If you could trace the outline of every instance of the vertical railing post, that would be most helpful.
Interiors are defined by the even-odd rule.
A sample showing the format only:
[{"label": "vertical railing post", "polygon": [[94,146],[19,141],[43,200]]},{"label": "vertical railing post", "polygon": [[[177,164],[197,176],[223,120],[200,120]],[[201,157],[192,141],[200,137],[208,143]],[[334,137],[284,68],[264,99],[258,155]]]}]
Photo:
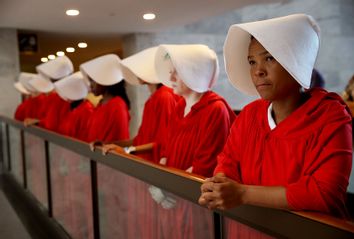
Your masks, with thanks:
[{"label": "vertical railing post", "polygon": [[46,171],[47,187],[47,191],[48,209],[48,213],[50,217],[53,217],[52,201],[52,197],[51,180],[51,174],[50,159],[49,148],[49,144],[47,140],[44,141],[45,153]]},{"label": "vertical railing post", "polygon": [[94,160],[90,160],[91,178],[91,188],[92,198],[93,226],[94,237],[95,239],[99,239],[100,238],[100,234],[99,215],[99,206],[98,191],[98,187],[97,168],[97,164]]},{"label": "vertical railing post", "polygon": [[9,127],[7,123],[5,127],[6,139],[6,143],[8,158],[8,171],[11,171],[12,170],[11,161],[10,143],[9,131]]},{"label": "vertical railing post", "polygon": [[4,134],[3,129],[3,124],[4,123],[0,122],[0,138],[1,136],[0,141],[0,151],[1,155],[0,158],[0,162],[1,170],[3,169],[4,163],[4,157],[5,157],[3,148],[3,144],[4,140],[3,142],[4,137],[3,132]]},{"label": "vertical railing post", "polygon": [[26,161],[25,148],[25,144],[24,131],[23,130],[19,131],[22,133],[20,133],[21,149],[22,161],[23,175],[23,185],[26,190],[27,188],[27,172]]},{"label": "vertical railing post", "polygon": [[224,237],[223,222],[223,218],[219,213],[213,212],[214,230],[214,238],[217,239],[223,239]]}]

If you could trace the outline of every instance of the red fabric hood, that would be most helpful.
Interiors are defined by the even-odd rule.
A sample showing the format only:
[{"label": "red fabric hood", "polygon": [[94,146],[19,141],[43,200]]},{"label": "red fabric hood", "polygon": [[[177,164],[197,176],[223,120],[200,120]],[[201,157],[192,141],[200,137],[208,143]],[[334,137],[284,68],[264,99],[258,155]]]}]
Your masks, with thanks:
[{"label": "red fabric hood", "polygon": [[[331,123],[332,122],[348,122],[351,118],[350,110],[349,109],[341,98],[335,93],[330,93],[320,88],[316,88],[305,92],[309,95],[309,99],[284,120],[280,123],[277,126],[273,131],[273,135],[279,137],[297,137],[303,134],[311,133],[313,130],[323,126],[323,122]],[[258,113],[263,115],[261,124],[263,124],[264,128],[268,128],[267,110],[270,103],[269,101],[262,100],[264,107]],[[348,113],[341,114],[344,110]],[[334,100],[336,103],[332,104]]]}]

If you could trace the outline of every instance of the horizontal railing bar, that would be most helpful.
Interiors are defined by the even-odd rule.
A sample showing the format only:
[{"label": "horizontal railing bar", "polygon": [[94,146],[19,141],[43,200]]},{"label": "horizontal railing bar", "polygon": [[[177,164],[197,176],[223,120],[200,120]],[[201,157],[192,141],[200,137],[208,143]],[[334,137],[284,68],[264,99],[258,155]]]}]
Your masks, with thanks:
[{"label": "horizontal railing bar", "polygon": [[[6,117],[0,116],[0,120],[10,125],[35,135],[43,139],[77,153],[97,162],[108,166],[129,175],[173,193],[182,198],[197,204],[200,193],[200,188],[203,178],[197,175],[188,174],[181,170],[173,169],[151,163],[132,155],[113,153],[103,156],[100,148],[94,152],[90,151],[88,144],[84,142],[74,139],[34,126],[26,127],[20,122],[10,119]],[[298,215],[288,211],[247,205],[243,205],[236,208],[225,211],[215,211],[219,214],[235,220],[279,238],[321,238],[325,239],[334,238],[352,238],[354,234],[350,230],[346,230]]]}]

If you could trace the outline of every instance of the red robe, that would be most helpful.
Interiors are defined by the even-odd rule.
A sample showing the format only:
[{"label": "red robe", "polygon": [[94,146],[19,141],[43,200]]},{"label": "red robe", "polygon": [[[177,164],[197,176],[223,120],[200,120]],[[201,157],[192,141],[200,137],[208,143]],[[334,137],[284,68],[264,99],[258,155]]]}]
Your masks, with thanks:
[{"label": "red robe", "polygon": [[284,120],[271,130],[268,123],[267,110],[270,102],[263,100],[257,100],[244,108],[233,125],[230,135],[223,151],[218,158],[218,164],[213,174],[223,172],[229,177],[241,183],[250,185],[285,186],[287,200],[290,208],[297,211],[306,210],[317,211],[341,217],[346,217],[345,200],[352,161],[352,136],[351,115],[345,104],[338,95],[319,89],[314,89],[307,92],[310,97],[307,101]]},{"label": "red robe", "polygon": [[59,128],[63,121],[70,111],[70,103],[62,99],[57,93],[53,92],[46,96],[45,103],[41,106],[41,110],[45,111],[45,116],[44,117],[40,119],[39,126],[40,126],[48,130],[58,132]]},{"label": "red robe", "polygon": [[[170,121],[171,115],[175,109],[177,100],[181,98],[173,93],[173,90],[165,86],[161,86],[160,88],[155,91],[145,103],[143,115],[141,124],[137,135],[133,141],[133,145],[140,145],[155,142],[161,142],[165,139],[167,132],[167,126]],[[159,151],[158,147],[154,147],[154,150],[150,152],[137,154],[139,156],[150,161],[157,163],[159,162]]]},{"label": "red robe", "polygon": [[[167,127],[170,121],[171,115],[174,111],[177,101],[181,98],[173,93],[173,90],[165,86],[162,86],[156,90],[145,103],[142,121],[137,135],[133,141],[133,145],[140,145],[155,142],[161,142],[166,137],[167,131]],[[128,194],[129,203],[126,217],[128,224],[128,230],[125,236],[127,238],[138,238],[155,239],[157,234],[157,206],[155,202],[148,191],[149,184],[131,177],[128,181],[129,185]],[[159,148],[157,143],[156,143],[152,151],[135,154],[138,156],[150,161],[157,163],[159,162]],[[139,230],[136,230],[136,225],[140,225]]]},{"label": "red robe", "polygon": [[[199,101],[193,106],[188,114],[184,117],[184,111],[186,104],[184,99],[179,101],[169,127],[169,134],[165,141],[168,145],[165,145],[163,154],[167,159],[167,166],[185,170],[193,165],[193,173],[202,175],[207,177],[212,175],[216,162],[217,155],[220,153],[227,139],[231,125],[235,118],[235,114],[228,105],[225,100],[213,92],[210,91],[205,93]],[[159,223],[159,238],[212,238],[213,233],[212,226],[212,213],[208,210],[181,199],[176,198],[176,206],[172,209],[164,209],[160,206],[158,211]]]},{"label": "red robe", "polygon": [[[126,219],[124,216],[124,212],[126,212],[127,203],[127,197],[122,197],[122,193],[127,193],[129,185],[126,186],[127,176],[116,170],[102,164],[98,164],[97,168],[98,180],[98,185],[100,197],[100,212],[103,223],[100,228],[102,234],[109,238],[125,238],[123,232],[127,227]],[[129,121],[130,117],[127,105],[121,97],[116,96],[104,104],[99,105],[89,119],[88,142],[99,140],[105,142],[109,142],[129,139]]]},{"label": "red robe", "polygon": [[97,140],[107,142],[129,139],[129,122],[130,118],[128,106],[121,97],[117,96],[110,100],[106,103],[98,106],[95,111],[91,116],[89,120],[88,125],[87,141],[90,142]]},{"label": "red robe", "polygon": [[85,100],[79,104],[76,108],[71,111],[70,112],[67,116],[60,128],[60,133],[83,141],[87,140],[88,121],[94,111],[94,107],[90,101],[86,100]]},{"label": "red robe", "polygon": [[235,118],[235,115],[225,100],[213,92],[209,91],[203,95],[199,102],[194,105],[188,115],[184,117],[185,102],[184,98],[178,102],[176,109],[171,121],[168,138],[164,140],[168,144],[164,145],[164,151],[161,156],[167,158],[167,166],[174,167],[179,169],[186,170],[193,165],[193,173],[202,175],[206,177],[212,176],[213,171],[216,165],[216,157],[222,149],[226,141],[231,125]]},{"label": "red robe", "polygon": [[44,116],[43,115],[41,108],[42,110],[42,106],[44,103],[46,98],[46,94],[40,94],[40,95],[33,97],[31,97],[27,99],[22,103],[21,104],[16,111],[15,115],[15,119],[21,120],[22,121],[27,118],[38,119]]},{"label": "red robe", "polygon": [[26,99],[18,105],[15,111],[14,117],[15,119],[20,121],[24,121],[25,117],[26,119],[26,114],[27,108],[28,108],[30,104],[31,98],[27,98],[29,99]]}]

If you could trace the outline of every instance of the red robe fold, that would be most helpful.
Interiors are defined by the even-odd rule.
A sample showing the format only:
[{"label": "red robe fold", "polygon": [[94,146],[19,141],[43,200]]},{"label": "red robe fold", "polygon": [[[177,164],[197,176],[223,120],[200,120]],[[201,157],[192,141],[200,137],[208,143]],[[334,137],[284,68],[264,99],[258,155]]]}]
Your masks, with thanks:
[{"label": "red robe fold", "polygon": [[[98,185],[100,197],[100,212],[102,212],[100,216],[103,222],[100,226],[101,233],[108,238],[125,238],[123,233],[127,230],[127,225],[124,213],[127,206],[126,202],[127,198],[121,194],[127,193],[128,186],[127,182],[127,176],[116,170],[102,164],[97,165]],[[124,100],[120,97],[116,96],[104,104],[99,105],[89,119],[89,127],[87,137],[87,142],[98,141],[109,142],[129,139],[129,121],[130,117],[128,107]]]},{"label": "red robe fold", "polygon": [[199,102],[192,106],[191,111],[184,117],[185,102],[184,99],[179,101],[171,121],[168,138],[164,141],[167,143],[164,147],[162,155],[167,158],[167,166],[174,167],[179,169],[186,170],[193,165],[193,173],[202,175],[206,177],[212,176],[213,171],[216,165],[216,160],[217,156],[221,151],[227,139],[231,125],[235,118],[235,115],[225,100],[213,92],[209,91],[203,95]]},{"label": "red robe fold", "polygon": [[40,126],[48,130],[58,132],[59,128],[63,121],[70,111],[70,103],[62,99],[57,93],[54,92],[49,94],[45,100],[45,103],[41,106],[41,110],[45,111],[45,115],[40,121],[39,126]]},{"label": "red robe fold", "polygon": [[60,133],[84,141],[88,140],[87,139],[88,123],[89,119],[94,111],[94,107],[90,101],[86,100],[85,100],[79,104],[76,108],[71,111],[70,112],[67,116],[60,128]]},{"label": "red robe fold", "polygon": [[[181,98],[173,93],[173,90],[165,86],[162,86],[156,90],[145,103],[142,121],[137,135],[133,141],[133,145],[140,145],[155,142],[160,142],[166,137],[167,131],[167,127],[170,121],[171,115],[174,111],[177,101]],[[148,191],[149,184],[146,183],[134,178],[130,178],[126,181],[129,183],[128,196],[129,203],[127,207],[127,215],[128,229],[126,238],[140,238],[153,239],[157,238],[157,206],[155,202]],[[158,144],[155,144],[153,150],[151,151],[135,154],[138,156],[150,161],[157,163],[159,162],[159,149]],[[136,230],[136,225],[141,225],[139,230]]]},{"label": "red robe fold", "polygon": [[218,164],[214,173],[223,172],[229,177],[241,183],[250,185],[285,186],[288,204],[292,210],[306,210],[317,211],[341,217],[346,217],[345,200],[352,162],[352,136],[351,115],[345,104],[338,95],[319,89],[315,89],[307,92],[310,97],[307,101],[284,120],[271,130],[268,123],[267,110],[270,102],[263,100],[257,100],[244,108],[233,125],[230,135],[223,151],[218,158]]},{"label": "red robe fold", "polygon": [[39,119],[43,117],[42,109],[42,105],[45,103],[46,95],[44,94],[40,94],[40,95],[28,98],[24,102],[20,104],[15,113],[15,119],[23,121],[24,119],[29,118],[35,119]]},{"label": "red robe fold", "polygon": [[15,111],[14,117],[15,119],[20,121],[24,121],[24,120],[26,117],[26,112],[30,104],[31,98],[27,98],[29,99],[26,99],[18,105]]},{"label": "red robe fold", "polygon": [[91,116],[88,123],[87,141],[90,142],[97,140],[107,142],[129,139],[129,122],[130,118],[128,106],[121,97],[117,96],[110,100],[106,103],[98,106],[95,111]]},{"label": "red robe fold", "polygon": [[[167,127],[170,121],[171,116],[176,106],[176,102],[181,98],[173,93],[173,90],[165,86],[161,86],[160,88],[155,91],[145,103],[143,115],[141,124],[137,135],[133,141],[133,145],[140,145],[149,143],[154,142],[161,142],[165,139],[167,132]],[[159,162],[159,151],[158,147],[154,147],[154,150],[150,152],[137,154],[139,156],[150,161],[157,163]]]},{"label": "red robe fold", "polygon": [[[212,175],[216,162],[217,155],[220,153],[227,139],[231,125],[235,118],[235,115],[224,99],[213,92],[209,91],[204,94],[200,100],[196,104],[192,106],[191,111],[184,117],[184,111],[186,104],[184,99],[179,100],[169,126],[169,134],[165,141],[162,156],[167,157],[167,166],[185,170],[193,165],[193,173],[202,175],[207,177]],[[208,210],[192,203],[175,197],[177,203],[173,209],[163,209],[160,205],[158,211],[159,223],[158,238],[177,238],[212,238],[213,234],[212,225],[212,213]]]}]

